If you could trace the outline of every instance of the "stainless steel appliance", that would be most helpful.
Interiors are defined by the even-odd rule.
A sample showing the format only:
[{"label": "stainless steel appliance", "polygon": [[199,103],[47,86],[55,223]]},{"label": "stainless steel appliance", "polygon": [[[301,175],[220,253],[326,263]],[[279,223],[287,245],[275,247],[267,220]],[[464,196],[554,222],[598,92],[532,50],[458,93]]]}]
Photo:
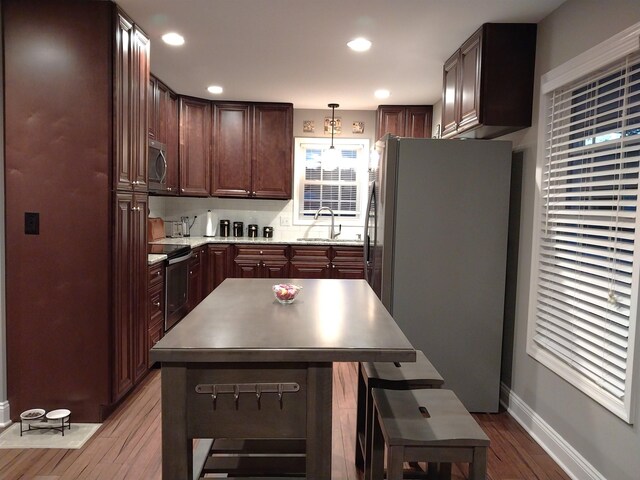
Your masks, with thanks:
[{"label": "stainless steel appliance", "polygon": [[160,142],[153,140],[149,140],[148,145],[148,172],[149,190],[152,191],[166,192],[167,189],[166,184],[167,164],[166,155],[166,146]]},{"label": "stainless steel appliance", "polygon": [[370,284],[415,348],[423,351],[445,379],[445,386],[455,391],[469,411],[494,412],[498,410],[506,265],[507,237],[511,158],[511,143],[502,141],[414,139],[386,136],[375,144],[379,160],[370,164],[369,204],[365,232],[365,274]]},{"label": "stainless steel appliance", "polygon": [[191,248],[187,245],[163,244],[151,244],[149,247],[149,253],[160,254],[167,254],[165,273],[165,297],[164,330],[168,331],[188,313],[188,261],[191,256]]}]

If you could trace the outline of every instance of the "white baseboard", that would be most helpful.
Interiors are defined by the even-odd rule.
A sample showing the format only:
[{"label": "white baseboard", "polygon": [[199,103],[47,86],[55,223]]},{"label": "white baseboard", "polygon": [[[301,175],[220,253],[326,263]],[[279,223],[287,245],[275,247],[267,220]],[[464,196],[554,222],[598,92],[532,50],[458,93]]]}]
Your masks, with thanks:
[{"label": "white baseboard", "polygon": [[507,386],[501,382],[501,403],[509,413],[536,441],[573,480],[607,480],[604,476],[597,470],[576,450],[567,442],[543,419]]},{"label": "white baseboard", "polygon": [[7,401],[4,401],[0,402],[0,428],[3,428],[8,426],[12,423],[10,417],[10,413],[9,402]]}]

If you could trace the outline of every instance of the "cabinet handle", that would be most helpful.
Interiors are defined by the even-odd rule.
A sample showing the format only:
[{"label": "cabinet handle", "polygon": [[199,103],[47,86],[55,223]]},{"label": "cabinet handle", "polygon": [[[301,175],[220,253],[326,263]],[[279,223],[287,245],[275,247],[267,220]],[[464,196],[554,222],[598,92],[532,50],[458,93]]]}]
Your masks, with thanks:
[{"label": "cabinet handle", "polygon": [[160,276],[161,275],[161,271],[157,271],[156,274],[156,276]]},{"label": "cabinet handle", "polygon": [[263,255],[263,251],[260,251],[260,255]]},{"label": "cabinet handle", "polygon": [[186,190],[183,188],[180,190],[183,192]]},{"label": "cabinet handle", "polygon": [[168,187],[167,190],[167,191],[171,192],[172,191],[172,187]]},{"label": "cabinet handle", "polygon": [[261,262],[258,262],[257,265],[259,267]]},{"label": "cabinet handle", "polygon": [[326,268],[330,268],[331,266],[332,265],[328,264],[327,263]]},{"label": "cabinet handle", "polygon": [[252,193],[253,196],[256,196],[256,192],[254,190]]},{"label": "cabinet handle", "polygon": [[154,302],[153,305],[154,306],[159,308],[160,306],[160,302]]}]

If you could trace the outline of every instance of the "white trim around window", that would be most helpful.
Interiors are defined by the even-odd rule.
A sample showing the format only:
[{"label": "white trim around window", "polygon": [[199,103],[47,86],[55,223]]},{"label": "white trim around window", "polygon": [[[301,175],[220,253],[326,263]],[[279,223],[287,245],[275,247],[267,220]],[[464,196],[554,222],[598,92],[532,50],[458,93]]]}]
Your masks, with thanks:
[{"label": "white trim around window", "polygon": [[[369,139],[333,139],[334,149],[333,156],[327,154],[331,145],[331,139],[325,138],[295,137],[294,156],[293,225],[310,225],[315,222],[313,215],[322,205],[331,208],[335,215],[335,223],[350,226],[363,226],[367,198],[369,151]],[[323,212],[323,217],[329,213]]]},{"label": "white trim around window", "polygon": [[640,23],[628,29],[542,76],[541,80],[532,259],[527,342],[528,354],[628,423],[632,423],[634,366],[636,371],[637,326],[639,307],[640,264],[638,198],[640,179]]}]

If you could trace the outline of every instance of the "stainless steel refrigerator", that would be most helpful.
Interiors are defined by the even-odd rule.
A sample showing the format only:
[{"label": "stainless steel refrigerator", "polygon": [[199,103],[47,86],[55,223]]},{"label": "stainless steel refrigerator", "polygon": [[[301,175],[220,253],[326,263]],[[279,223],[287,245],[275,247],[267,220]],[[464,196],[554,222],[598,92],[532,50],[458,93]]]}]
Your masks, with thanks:
[{"label": "stainless steel refrigerator", "polygon": [[414,347],[423,351],[445,379],[445,388],[453,389],[468,410],[474,412],[494,412],[498,410],[505,285],[511,157],[511,142],[501,141],[423,139],[401,138],[388,135],[376,143],[377,160],[371,155],[369,197],[365,230],[365,269],[367,279]]}]

